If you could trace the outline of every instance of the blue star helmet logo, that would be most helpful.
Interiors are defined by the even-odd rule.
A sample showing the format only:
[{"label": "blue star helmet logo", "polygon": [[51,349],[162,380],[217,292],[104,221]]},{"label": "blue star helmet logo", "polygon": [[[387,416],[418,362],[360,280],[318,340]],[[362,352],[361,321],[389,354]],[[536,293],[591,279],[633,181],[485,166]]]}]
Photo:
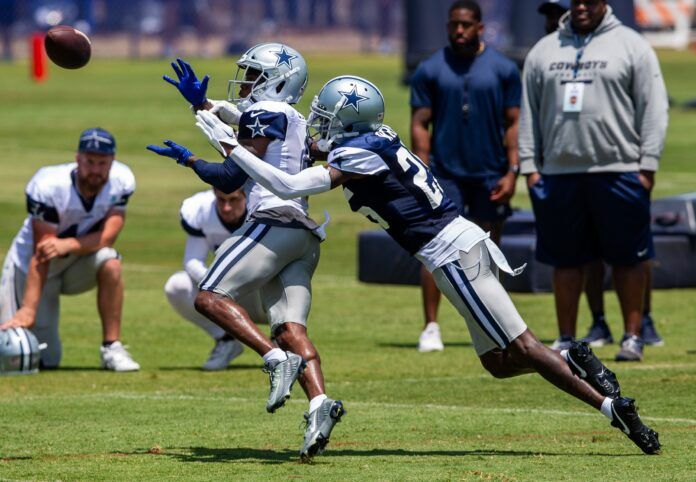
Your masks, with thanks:
[{"label": "blue star helmet logo", "polygon": [[344,99],[340,109],[341,110],[349,106],[353,108],[359,114],[359,103],[369,98],[366,96],[362,96],[357,93],[357,86],[354,85],[351,91],[347,92],[339,91],[343,98]]},{"label": "blue star helmet logo", "polygon": [[286,49],[284,45],[279,52],[272,52],[277,56],[276,67],[282,65],[286,65],[290,68],[292,68],[292,59],[296,59],[298,57],[286,51]]},{"label": "blue star helmet logo", "polygon": [[252,138],[258,136],[265,136],[264,132],[270,125],[265,125],[260,123],[260,120],[257,114],[254,124],[247,124],[246,127],[250,129]]}]

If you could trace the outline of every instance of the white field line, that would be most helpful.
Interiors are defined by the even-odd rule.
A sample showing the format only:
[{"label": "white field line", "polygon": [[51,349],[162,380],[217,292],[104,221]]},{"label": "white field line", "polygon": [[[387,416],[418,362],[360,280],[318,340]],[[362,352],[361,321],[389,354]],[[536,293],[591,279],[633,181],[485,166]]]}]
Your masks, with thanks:
[{"label": "white field line", "polygon": [[[21,397],[22,400],[65,400],[98,399],[148,400],[155,401],[182,401],[223,402],[257,404],[262,405],[264,401],[262,398],[253,398],[218,396],[197,396],[171,393],[155,392],[148,394],[128,392],[106,392],[102,393],[89,394],[32,396]],[[590,412],[569,411],[546,409],[477,407],[457,405],[402,403],[351,401],[349,405],[358,407],[408,410],[421,409],[437,411],[465,411],[479,413],[550,415],[580,417],[597,417],[598,414]],[[646,421],[661,422],[692,425],[696,426],[696,419],[668,417],[640,417]],[[289,400],[294,404],[305,404],[304,400]]]}]

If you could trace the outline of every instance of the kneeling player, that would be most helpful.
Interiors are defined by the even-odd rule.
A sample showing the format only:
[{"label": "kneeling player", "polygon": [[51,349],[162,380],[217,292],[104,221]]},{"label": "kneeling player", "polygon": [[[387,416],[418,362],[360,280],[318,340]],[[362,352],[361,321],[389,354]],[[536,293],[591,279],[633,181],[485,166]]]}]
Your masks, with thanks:
[{"label": "kneeling player", "polygon": [[103,343],[100,350],[102,368],[117,371],[136,371],[140,368],[119,340],[123,297],[120,256],[112,246],[124,225],[126,205],[135,188],[134,176],[127,166],[114,160],[115,140],[109,132],[99,128],[85,130],[80,137],[75,163],[44,167],[35,174],[26,189],[28,216],[13,242],[4,264],[0,292],[0,329],[15,327],[31,328],[40,342],[48,345],[41,353],[42,368],[58,368],[61,359],[62,349],[58,329],[60,296],[82,293],[97,287],[97,303],[103,331]]},{"label": "kneeling player", "polygon": [[383,125],[384,101],[378,89],[368,81],[354,76],[342,76],[329,81],[312,103],[312,112],[308,122],[317,132],[317,147],[329,152],[327,168],[316,166],[293,175],[281,171],[257,158],[234,139],[234,132],[209,113],[198,113],[199,125],[214,146],[232,146],[223,149],[233,161],[264,187],[282,198],[320,193],[341,185],[352,210],[363,214],[380,225],[403,247],[419,259],[433,274],[438,286],[466,320],[475,348],[483,366],[496,378],[505,378],[535,371],[561,389],[599,410],[647,454],[657,453],[660,448],[657,433],[641,423],[633,399],[622,397],[616,377],[596,358],[587,345],[575,344],[560,354],[543,345],[527,327],[496,276],[498,267],[509,273],[513,273],[500,250],[479,227],[460,216],[425,165],[402,144],[394,131]]},{"label": "kneeling player", "polygon": [[[232,360],[242,353],[243,345],[228,334],[221,328],[195,310],[194,303],[199,292],[198,285],[205,275],[208,268],[206,264],[209,253],[214,252],[244,223],[246,216],[246,197],[241,189],[227,195],[216,189],[197,193],[184,201],[180,211],[181,225],[188,235],[185,250],[183,262],[184,270],[174,273],[167,281],[164,288],[169,303],[180,315],[202,329],[215,340],[215,345],[203,367],[204,370],[224,370]],[[258,322],[265,320],[260,298],[256,292],[240,299],[240,303],[249,312],[252,319]]]}]

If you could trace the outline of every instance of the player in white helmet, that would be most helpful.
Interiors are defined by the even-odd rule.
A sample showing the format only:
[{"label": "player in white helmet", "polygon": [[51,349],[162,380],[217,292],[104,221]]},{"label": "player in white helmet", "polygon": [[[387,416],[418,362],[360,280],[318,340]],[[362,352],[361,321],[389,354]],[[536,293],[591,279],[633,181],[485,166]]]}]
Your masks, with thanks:
[{"label": "player in white helmet", "polygon": [[[310,402],[304,441],[300,452],[303,459],[310,459],[327,445],[329,432],[312,422],[314,415],[321,413],[333,428],[345,411],[342,402],[326,397],[318,352],[307,335],[306,323],[311,301],[311,279],[319,259],[319,242],[324,239],[323,227],[308,217],[306,197],[280,198],[251,179],[233,163],[209,163],[192,155],[188,149],[166,140],[167,148],[148,146],[153,152],[176,159],[178,163],[192,168],[201,179],[224,192],[230,192],[243,185],[247,196],[248,221],[217,251],[216,257],[199,286],[201,291],[195,302],[196,309],[264,358],[271,385],[267,409],[271,413],[285,403],[294,381],[298,378]],[[264,43],[251,48],[239,59],[237,79],[232,84],[233,99],[241,113],[237,121],[240,141],[265,162],[289,174],[299,173],[306,167],[308,158],[305,150],[306,120],[292,105],[301,99],[307,80],[307,66],[299,52],[284,44]],[[194,110],[212,108],[203,91],[207,81],[198,81],[190,66],[181,60],[174,66],[180,81],[169,79],[191,103]],[[261,332],[239,303],[240,297],[261,288],[273,341]]]}]

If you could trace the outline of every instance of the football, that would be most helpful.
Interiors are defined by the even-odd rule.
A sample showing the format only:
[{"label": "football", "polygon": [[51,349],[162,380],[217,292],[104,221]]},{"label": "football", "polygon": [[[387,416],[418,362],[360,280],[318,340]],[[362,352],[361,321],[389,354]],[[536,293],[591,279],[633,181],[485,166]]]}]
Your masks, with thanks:
[{"label": "football", "polygon": [[88,63],[91,55],[91,43],[88,37],[82,32],[70,26],[61,25],[51,28],[47,33],[45,37],[45,47],[48,57],[58,66],[68,69],[77,69],[82,67]]}]

